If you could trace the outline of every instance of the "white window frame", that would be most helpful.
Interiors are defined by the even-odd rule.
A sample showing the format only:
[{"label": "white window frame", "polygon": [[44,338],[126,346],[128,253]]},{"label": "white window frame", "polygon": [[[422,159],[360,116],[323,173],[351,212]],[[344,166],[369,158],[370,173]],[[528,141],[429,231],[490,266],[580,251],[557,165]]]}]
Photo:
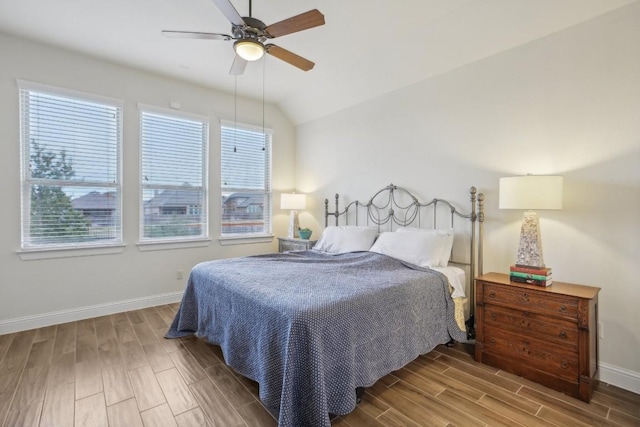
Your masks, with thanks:
[{"label": "white window frame", "polygon": [[[220,164],[220,199],[222,202],[222,193],[230,192],[237,192],[263,194],[267,196],[267,205],[264,210],[265,218],[268,214],[268,225],[263,233],[222,233],[223,223],[222,218],[223,206],[220,207],[220,235],[219,240],[222,245],[254,243],[267,243],[273,241],[273,200],[272,177],[272,161],[273,129],[226,120],[220,120],[221,151],[224,146],[222,139],[222,127],[238,129],[262,133],[265,135],[264,147],[266,151],[266,172],[267,176],[264,190],[255,190],[238,187],[225,187],[222,175],[222,164]],[[222,151],[220,160],[222,163]]]},{"label": "white window frame", "polygon": [[[142,251],[170,249],[206,246],[210,240],[209,233],[209,193],[208,189],[209,161],[209,132],[210,126],[208,117],[177,110],[164,108],[138,103],[140,128],[139,143],[139,175],[140,179],[139,190],[140,194],[139,201],[139,235],[138,248]],[[180,119],[199,122],[204,126],[202,150],[202,181],[200,185],[202,193],[202,208],[204,217],[202,225],[203,233],[197,236],[144,237],[144,190],[149,189],[166,189],[171,186],[145,185],[143,174],[143,117],[145,113],[164,116],[170,119]],[[170,187],[174,189],[181,189],[178,187]]]},{"label": "white window frame", "polygon": [[[28,260],[106,254],[123,252],[124,246],[123,238],[122,177],[122,130],[124,101],[99,95],[22,80],[17,80],[18,87],[20,123],[21,179],[21,248],[18,252],[22,260]],[[23,92],[40,93],[104,105],[115,108],[117,112],[116,122],[117,130],[116,165],[115,182],[101,181],[48,180],[44,181],[30,177],[31,149],[29,127],[23,110],[30,107],[23,105]],[[25,237],[30,235],[31,185],[44,182],[67,187],[85,188],[96,187],[112,188],[116,195],[116,234],[114,238],[107,241],[101,240],[86,242],[39,244],[26,241]]]}]

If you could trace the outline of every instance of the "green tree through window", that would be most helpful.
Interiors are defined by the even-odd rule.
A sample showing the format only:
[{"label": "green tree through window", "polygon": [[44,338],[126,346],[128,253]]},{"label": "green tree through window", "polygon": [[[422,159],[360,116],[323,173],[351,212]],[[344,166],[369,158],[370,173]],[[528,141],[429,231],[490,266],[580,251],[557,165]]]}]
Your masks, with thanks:
[{"label": "green tree through window", "polygon": [[21,226],[21,248],[25,250],[93,248],[122,244],[121,209],[121,158],[120,149],[122,141],[122,102],[114,99],[18,80],[20,91],[20,113],[22,165],[21,174],[22,207]]},{"label": "green tree through window", "polygon": [[[82,213],[74,209],[70,198],[59,186],[41,185],[34,185],[31,189],[31,207],[30,216],[31,222],[30,235],[33,239],[43,243],[50,241],[56,241],[63,236],[77,236],[79,240],[81,236],[87,236],[89,228],[89,223]],[[75,174],[73,167],[72,160],[68,158],[65,149],[57,154],[51,151],[47,151],[36,142],[32,140],[30,161],[31,175],[34,179],[43,179],[52,180],[71,179]]]}]

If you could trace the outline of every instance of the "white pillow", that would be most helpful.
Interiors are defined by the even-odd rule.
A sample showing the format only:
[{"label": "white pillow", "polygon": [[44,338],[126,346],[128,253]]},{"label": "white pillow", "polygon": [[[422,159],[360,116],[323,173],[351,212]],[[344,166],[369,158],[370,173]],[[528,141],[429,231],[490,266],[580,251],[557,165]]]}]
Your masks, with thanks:
[{"label": "white pillow", "polygon": [[434,233],[407,233],[383,232],[378,238],[369,251],[380,253],[415,265],[428,268],[437,266],[440,261],[442,253],[442,245],[438,242],[442,238]]},{"label": "white pillow", "polygon": [[454,238],[454,228],[446,229],[423,229],[412,227],[401,227],[396,230],[403,233],[423,233],[432,234],[437,236],[436,244],[440,246],[441,250],[440,257],[437,265],[433,266],[442,267],[447,267],[451,254]]},{"label": "white pillow", "polygon": [[319,251],[332,254],[336,254],[361,251],[368,251],[376,238],[377,230],[375,227],[356,226],[327,226],[313,249]]}]

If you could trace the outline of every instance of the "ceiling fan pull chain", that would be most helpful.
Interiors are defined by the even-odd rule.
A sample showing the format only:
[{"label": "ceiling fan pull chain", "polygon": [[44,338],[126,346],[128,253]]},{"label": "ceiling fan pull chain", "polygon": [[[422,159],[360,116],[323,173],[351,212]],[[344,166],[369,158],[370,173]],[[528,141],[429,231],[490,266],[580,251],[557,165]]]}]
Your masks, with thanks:
[{"label": "ceiling fan pull chain", "polygon": [[263,60],[263,70],[262,93],[262,128],[263,144],[262,151],[265,151],[266,147],[265,121],[265,86],[266,64],[266,56]]},{"label": "ceiling fan pull chain", "polygon": [[233,148],[234,153],[237,152],[236,142],[237,138],[237,75],[234,75],[234,150]]}]

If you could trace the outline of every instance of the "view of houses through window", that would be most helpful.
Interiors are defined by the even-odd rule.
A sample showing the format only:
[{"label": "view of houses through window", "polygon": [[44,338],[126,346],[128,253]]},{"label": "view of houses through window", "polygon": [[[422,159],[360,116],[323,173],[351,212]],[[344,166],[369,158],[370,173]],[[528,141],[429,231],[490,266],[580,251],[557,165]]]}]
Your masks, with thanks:
[{"label": "view of houses through window", "polygon": [[221,130],[221,176],[222,210],[221,235],[229,237],[248,235],[270,235],[272,231],[271,216],[271,130],[228,122],[223,122]]},{"label": "view of houses through window", "polygon": [[142,196],[140,237],[141,241],[208,237],[207,199],[208,123],[205,118],[195,118],[170,112],[165,112],[152,107],[141,106],[141,192]]},{"label": "view of houses through window", "polygon": [[[122,242],[121,161],[121,136],[122,104],[116,101],[20,81],[23,167],[22,245],[24,249],[71,247]],[[141,105],[140,174],[140,240],[144,242],[208,237],[208,123],[206,118]],[[221,130],[221,237],[266,236],[271,234],[271,130],[222,121]]]}]

